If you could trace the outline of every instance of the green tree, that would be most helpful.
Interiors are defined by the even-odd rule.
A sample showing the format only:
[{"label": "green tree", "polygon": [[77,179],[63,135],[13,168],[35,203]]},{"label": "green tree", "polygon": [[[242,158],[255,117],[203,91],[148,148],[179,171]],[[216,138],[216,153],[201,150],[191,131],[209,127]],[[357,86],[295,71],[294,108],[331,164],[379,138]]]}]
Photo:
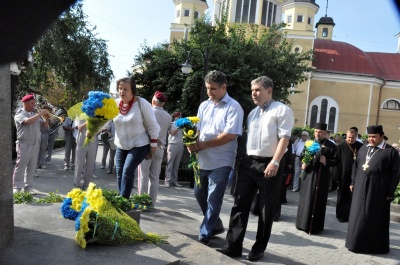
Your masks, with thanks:
[{"label": "green tree", "polygon": [[59,18],[43,35],[34,46],[32,50],[33,64],[31,64],[20,74],[20,93],[33,92],[40,94],[49,100],[52,105],[61,105],[67,108],[82,100],[82,98],[89,90],[100,90],[108,92],[111,79],[113,76],[109,63],[106,41],[96,37],[95,30],[85,19],[88,17],[83,13],[81,4],[77,4]]},{"label": "green tree", "polygon": [[[170,44],[162,43],[152,48],[144,44],[141,51],[135,58],[135,63],[141,69],[134,74],[141,95],[149,99],[157,89],[165,92],[169,98],[166,108],[171,112],[179,110],[186,115],[195,115],[200,101],[200,95],[203,79],[204,62],[208,60],[208,70],[219,70],[224,72],[228,79],[228,93],[240,103],[245,111],[246,116],[254,106],[250,96],[250,81],[262,75],[270,77],[274,82],[274,99],[288,103],[289,88],[291,84],[296,85],[306,80],[304,73],[313,70],[308,66],[313,52],[297,53],[292,53],[292,43],[288,41],[282,30],[285,24],[275,25],[267,29],[256,25],[242,24],[229,24],[224,16],[214,27],[206,16],[201,19],[197,20],[191,29],[190,40],[176,41]],[[192,74],[184,75],[181,71],[181,64],[187,59],[188,51],[193,70]]]}]

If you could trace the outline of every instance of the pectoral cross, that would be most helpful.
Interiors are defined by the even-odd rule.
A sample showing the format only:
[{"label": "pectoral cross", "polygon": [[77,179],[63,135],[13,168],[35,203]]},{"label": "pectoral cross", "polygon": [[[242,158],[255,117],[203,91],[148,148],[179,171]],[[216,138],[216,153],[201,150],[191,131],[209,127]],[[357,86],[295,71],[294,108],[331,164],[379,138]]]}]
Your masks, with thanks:
[{"label": "pectoral cross", "polygon": [[367,162],[362,166],[364,171],[366,171],[366,170],[369,166],[367,163]]}]

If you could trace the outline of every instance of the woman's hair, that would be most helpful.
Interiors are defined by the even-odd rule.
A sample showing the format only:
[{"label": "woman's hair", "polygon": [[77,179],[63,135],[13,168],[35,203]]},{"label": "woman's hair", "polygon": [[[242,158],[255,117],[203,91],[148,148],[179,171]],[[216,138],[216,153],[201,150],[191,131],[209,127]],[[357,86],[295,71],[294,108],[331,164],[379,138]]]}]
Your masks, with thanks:
[{"label": "woman's hair", "polygon": [[126,77],[118,79],[116,83],[116,88],[117,92],[119,90],[118,88],[120,83],[125,82],[123,83],[128,83],[130,85],[132,92],[132,93],[135,97],[137,93],[136,84],[133,76],[129,76],[131,77]]}]

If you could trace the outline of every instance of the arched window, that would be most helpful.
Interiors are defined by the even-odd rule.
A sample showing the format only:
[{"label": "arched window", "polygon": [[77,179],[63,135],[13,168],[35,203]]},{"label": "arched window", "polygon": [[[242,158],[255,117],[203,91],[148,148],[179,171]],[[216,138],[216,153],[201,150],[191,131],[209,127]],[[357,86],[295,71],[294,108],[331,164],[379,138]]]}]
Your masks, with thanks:
[{"label": "arched window", "polygon": [[331,107],[329,112],[329,116],[328,129],[330,131],[334,131],[335,126],[336,114],[336,109],[335,107]]},{"label": "arched window", "polygon": [[318,112],[318,106],[314,105],[313,105],[311,110],[311,114],[310,127],[312,128],[314,127],[317,120]]},{"label": "arched window", "polygon": [[310,107],[310,113],[308,119],[309,123],[308,123],[311,128],[313,128],[316,122],[324,123],[328,123],[328,131],[336,131],[337,126],[338,122],[337,115],[339,112],[339,106],[333,98],[325,96],[320,96],[311,101]]},{"label": "arched window", "polygon": [[382,106],[382,109],[389,110],[391,110],[400,111],[400,104],[398,100],[394,99],[390,99],[390,100],[385,101]]}]

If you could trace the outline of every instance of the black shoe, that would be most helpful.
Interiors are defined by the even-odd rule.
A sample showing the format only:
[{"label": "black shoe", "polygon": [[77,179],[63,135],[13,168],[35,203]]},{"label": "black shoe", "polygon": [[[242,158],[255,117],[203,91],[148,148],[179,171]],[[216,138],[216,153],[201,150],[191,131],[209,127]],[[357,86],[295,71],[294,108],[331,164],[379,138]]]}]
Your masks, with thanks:
[{"label": "black shoe", "polygon": [[275,222],[279,221],[279,216],[274,216],[273,221]]},{"label": "black shoe", "polygon": [[214,229],[211,235],[211,237],[221,234],[225,232],[225,228],[223,227],[220,229]]},{"label": "black shoe", "polygon": [[264,256],[264,252],[256,253],[255,253],[251,251],[250,252],[246,258],[247,260],[252,261],[256,261],[260,259]]},{"label": "black shoe", "polygon": [[227,256],[232,257],[241,257],[242,255],[242,253],[238,252],[234,252],[228,249],[224,248],[222,249],[215,249],[219,252]]},{"label": "black shoe", "polygon": [[207,238],[199,236],[197,240],[198,242],[202,244],[207,246],[210,242],[211,241]]}]

